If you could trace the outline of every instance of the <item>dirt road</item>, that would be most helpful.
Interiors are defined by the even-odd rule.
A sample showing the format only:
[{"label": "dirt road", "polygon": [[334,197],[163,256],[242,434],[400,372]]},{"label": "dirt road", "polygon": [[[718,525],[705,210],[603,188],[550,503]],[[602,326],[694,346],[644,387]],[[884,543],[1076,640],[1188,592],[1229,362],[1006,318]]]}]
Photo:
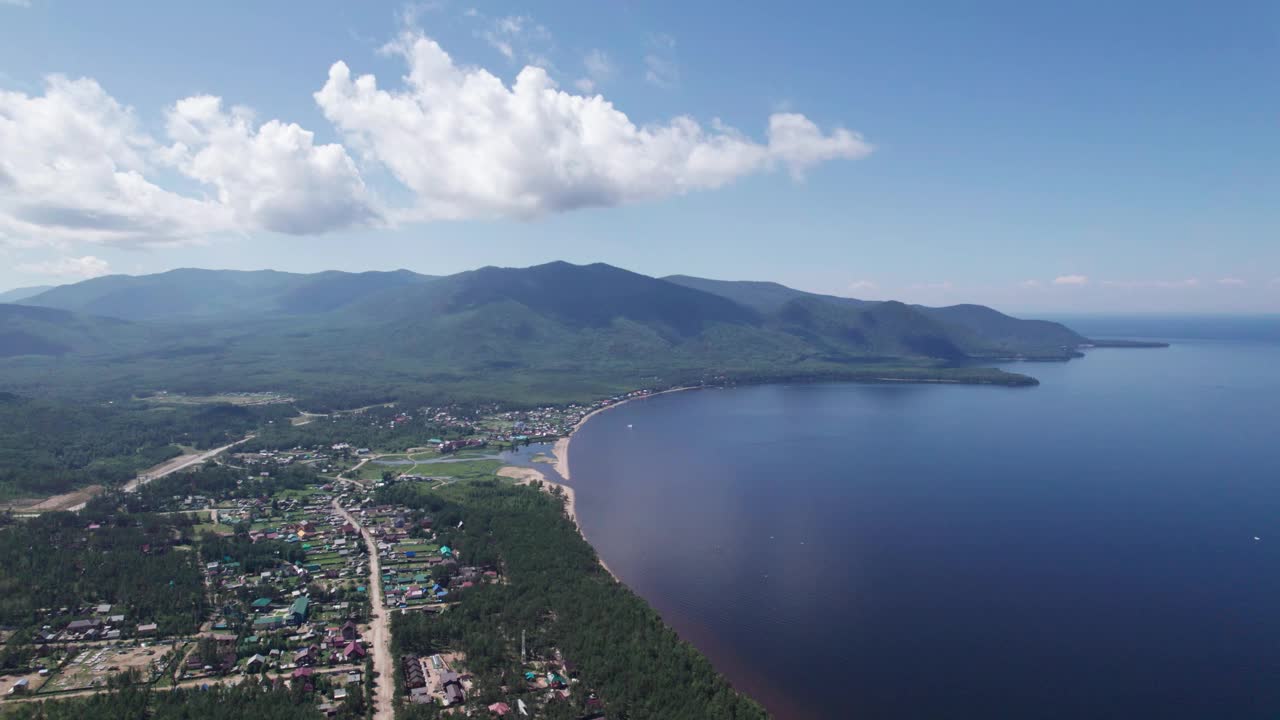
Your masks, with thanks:
[{"label": "dirt road", "polygon": [[[256,436],[249,435],[237,441],[202,453],[179,456],[141,473],[134,479],[125,484],[122,488],[124,492],[134,492],[139,487],[154,480],[204,462],[231,448],[246,442]],[[87,503],[87,499],[65,509],[76,512],[83,509]]]},{"label": "dirt road", "polygon": [[385,607],[382,588],[380,563],[377,545],[372,535],[335,499],[332,507],[360,532],[366,544],[368,551],[370,573],[367,586],[369,590],[372,608],[369,634],[373,649],[373,667],[378,676],[374,701],[374,720],[394,720],[394,673],[396,668],[392,661],[390,649],[389,609]]},{"label": "dirt road", "polygon": [[136,478],[125,485],[123,489],[127,492],[132,492],[142,485],[154,480],[204,462],[235,446],[242,444],[256,436],[251,434],[239,440],[217,448],[198,454],[181,456],[139,474]]},{"label": "dirt road", "polygon": [[[53,701],[71,698],[84,697],[105,692],[105,688],[88,688],[40,695],[39,693],[31,695],[0,697],[0,715],[5,706],[12,703],[23,703]],[[232,675],[221,677],[194,678],[178,682],[166,687],[152,687],[157,692],[170,691],[179,688],[195,688],[207,685],[237,685],[251,679],[257,681],[261,676],[256,673],[244,675]],[[348,673],[354,670],[359,671],[358,667],[339,667],[337,668],[316,668],[315,673],[319,675],[335,675]],[[268,679],[290,679],[292,671],[267,672]]]}]

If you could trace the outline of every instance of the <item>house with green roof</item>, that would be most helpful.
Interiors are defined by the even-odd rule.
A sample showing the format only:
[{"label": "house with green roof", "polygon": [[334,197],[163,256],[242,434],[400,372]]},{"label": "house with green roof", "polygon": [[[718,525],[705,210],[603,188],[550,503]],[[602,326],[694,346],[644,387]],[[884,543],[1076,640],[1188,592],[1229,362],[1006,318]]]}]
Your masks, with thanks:
[{"label": "house with green roof", "polygon": [[309,604],[309,599],[305,596],[301,596],[295,600],[291,607],[289,615],[290,621],[296,624],[300,624],[307,619]]},{"label": "house with green roof", "polygon": [[283,627],[285,623],[284,617],[278,615],[270,615],[255,619],[254,624],[254,629],[277,629]]}]

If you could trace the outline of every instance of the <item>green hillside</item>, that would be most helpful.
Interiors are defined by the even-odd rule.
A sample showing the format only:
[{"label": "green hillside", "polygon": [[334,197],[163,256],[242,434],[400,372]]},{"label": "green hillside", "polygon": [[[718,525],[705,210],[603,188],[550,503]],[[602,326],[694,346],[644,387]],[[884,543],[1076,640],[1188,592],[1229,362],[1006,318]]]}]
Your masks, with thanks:
[{"label": "green hillside", "polygon": [[[183,270],[140,277],[112,276],[55,288],[0,313],[0,338],[7,339],[2,386],[34,395],[89,393],[106,397],[158,390],[206,393],[273,390],[287,392],[311,403],[338,406],[410,395],[446,399],[545,402],[584,399],[621,389],[710,380],[837,379],[937,379],[978,382],[1026,382],[1021,376],[972,368],[972,360],[1002,357],[1068,358],[1085,340],[1059,324],[1015,319],[981,306],[926,308],[895,302],[869,302],[803,292],[775,284],[716,281],[679,276],[661,280],[602,264],[580,266],[559,262],[527,268],[487,268],[436,278],[410,273],[297,273]],[[81,314],[89,310],[130,320],[112,320]]]},{"label": "green hillside", "polygon": [[[890,355],[911,355],[918,354],[982,358],[1025,357],[1063,359],[1075,355],[1074,349],[1088,343],[1087,339],[1059,323],[1014,318],[984,306],[965,304],[938,308],[915,305],[895,308],[887,333],[878,332],[880,343],[873,342],[866,347]],[[767,314],[776,315],[801,313],[822,316],[838,331],[849,331],[856,346],[865,336],[865,330],[859,322],[858,313],[893,302],[866,301],[804,292],[770,282],[724,281],[677,275],[665,278],[671,282],[717,294]]]},{"label": "green hillside", "polygon": [[147,328],[113,318],[97,317],[44,307],[30,307],[12,304],[0,304],[0,357],[37,356],[61,356],[69,354],[95,355],[112,353],[145,346],[152,335]]},{"label": "green hillside", "polygon": [[860,308],[875,304],[874,302],[806,292],[787,287],[776,282],[715,280],[682,275],[672,275],[662,279],[679,285],[722,296],[763,313],[775,313],[790,301],[804,298],[825,300],[847,308]]}]

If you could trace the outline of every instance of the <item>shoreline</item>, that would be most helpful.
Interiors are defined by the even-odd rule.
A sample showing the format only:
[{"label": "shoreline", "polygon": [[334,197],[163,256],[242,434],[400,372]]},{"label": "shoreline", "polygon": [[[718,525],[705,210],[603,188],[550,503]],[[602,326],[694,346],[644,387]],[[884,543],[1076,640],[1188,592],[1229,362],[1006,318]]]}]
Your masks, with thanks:
[{"label": "shoreline", "polygon": [[[567,485],[550,480],[537,469],[517,466],[505,466],[496,471],[498,476],[515,480],[517,485],[529,485],[538,481],[548,493],[554,488],[559,488],[565,499],[565,510],[568,517],[573,523],[578,533],[585,542],[586,538],[576,514],[576,496],[573,488]],[[617,582],[621,583],[620,579],[609,567],[597,551],[597,560],[607,573]]]},{"label": "shoreline", "polygon": [[[598,414],[621,406],[634,401],[655,397],[659,395],[690,390],[694,390],[699,388],[682,386],[629,398],[597,408],[583,416],[574,426],[567,435],[556,440],[552,449],[554,460],[552,466],[563,482],[570,480],[569,461],[569,448],[573,436],[585,423]],[[559,488],[566,499],[565,508],[568,516],[575,526],[580,536],[589,543],[576,512],[576,494],[573,487],[565,483],[551,480],[539,470],[531,467],[505,466],[496,471],[498,476],[516,480],[518,484],[530,484],[534,481],[540,482],[548,489]],[[621,579],[611,569],[597,551],[597,561],[615,581],[622,583]]]},{"label": "shoreline", "polygon": [[562,479],[566,481],[571,479],[569,464],[569,453],[572,437],[579,430],[592,418],[596,415],[632,402],[672,393],[700,389],[695,386],[682,386],[625,399],[596,409],[583,416],[574,426],[568,435],[556,440],[552,449],[552,453],[555,459],[553,466]]}]

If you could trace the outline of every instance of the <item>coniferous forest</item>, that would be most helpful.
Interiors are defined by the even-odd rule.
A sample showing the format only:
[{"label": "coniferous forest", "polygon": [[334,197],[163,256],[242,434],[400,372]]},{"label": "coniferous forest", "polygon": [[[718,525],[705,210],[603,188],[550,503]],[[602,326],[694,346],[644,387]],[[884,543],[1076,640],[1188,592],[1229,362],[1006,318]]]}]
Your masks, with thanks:
[{"label": "coniferous forest", "polygon": [[[500,688],[521,686],[520,642],[523,629],[530,654],[548,656],[556,650],[580,669],[583,686],[597,693],[611,712],[621,717],[697,720],[730,720],[767,717],[760,705],[736,692],[697,650],[677,636],[646,603],[602,569],[593,550],[564,513],[560,497],[529,487],[482,481],[465,484],[447,498],[412,484],[396,484],[384,490],[382,500],[428,511],[440,528],[440,542],[467,549],[468,564],[498,564],[509,582],[483,585],[466,590],[465,601],[439,617],[420,614],[394,615],[393,636],[400,653],[428,654],[454,648],[464,651],[470,671],[483,678],[482,701],[512,701]],[[580,717],[584,708],[564,707],[562,718]],[[414,708],[412,718],[431,717],[435,710]]]}]

